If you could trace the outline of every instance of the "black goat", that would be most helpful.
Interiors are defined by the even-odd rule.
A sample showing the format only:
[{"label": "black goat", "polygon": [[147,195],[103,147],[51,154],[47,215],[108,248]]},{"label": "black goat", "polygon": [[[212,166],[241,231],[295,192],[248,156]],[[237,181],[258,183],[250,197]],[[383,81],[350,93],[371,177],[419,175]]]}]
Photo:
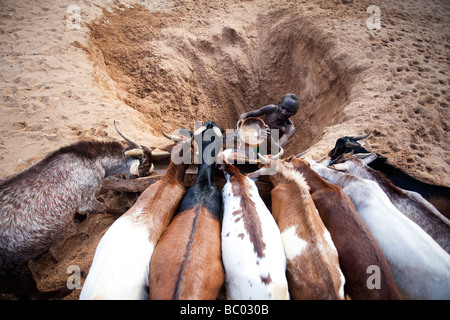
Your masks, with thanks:
[{"label": "black goat", "polygon": [[[387,158],[378,154],[378,158],[369,164],[370,167],[383,173],[398,187],[407,190],[413,191],[418,193],[429,202],[435,206],[442,214],[448,218],[450,218],[450,188],[443,186],[429,184],[416,179],[400,169],[388,163]],[[335,146],[328,154],[331,158],[332,162],[329,164],[332,164],[336,162],[339,156],[349,153],[357,154],[358,153],[371,153],[371,151],[366,150],[359,141],[368,137],[372,132],[362,136],[356,137],[347,136],[339,138],[336,142]]]},{"label": "black goat", "polygon": [[146,175],[151,169],[151,152],[148,148],[139,146],[124,136],[119,130],[118,133],[128,141],[130,148],[125,149],[119,142],[83,141],[61,148],[37,163],[14,176],[0,182],[0,288],[2,292],[12,292],[20,298],[46,298],[60,292],[58,291],[45,294],[39,292],[27,266],[28,261],[43,253],[63,238],[73,219],[75,213],[105,212],[105,205],[95,199],[95,193],[104,177],[117,174]]},{"label": "black goat", "polygon": [[215,299],[224,281],[224,273],[221,256],[221,233],[220,214],[222,202],[221,194],[215,182],[215,159],[222,145],[223,130],[211,121],[207,121],[192,134],[201,151],[201,162],[195,184],[188,190],[182,201],[178,212],[159,240],[155,248],[150,265],[150,299],[180,299],[184,300],[197,299]]}]

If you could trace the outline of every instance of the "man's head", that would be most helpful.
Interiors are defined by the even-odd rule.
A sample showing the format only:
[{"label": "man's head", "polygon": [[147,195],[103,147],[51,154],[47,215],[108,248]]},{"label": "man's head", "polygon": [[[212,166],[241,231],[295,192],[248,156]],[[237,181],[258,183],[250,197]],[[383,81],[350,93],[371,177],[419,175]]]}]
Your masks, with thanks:
[{"label": "man's head", "polygon": [[299,109],[300,105],[300,100],[298,96],[294,94],[290,93],[284,95],[281,99],[278,104],[278,118],[281,120],[286,120],[292,116],[296,114]]}]

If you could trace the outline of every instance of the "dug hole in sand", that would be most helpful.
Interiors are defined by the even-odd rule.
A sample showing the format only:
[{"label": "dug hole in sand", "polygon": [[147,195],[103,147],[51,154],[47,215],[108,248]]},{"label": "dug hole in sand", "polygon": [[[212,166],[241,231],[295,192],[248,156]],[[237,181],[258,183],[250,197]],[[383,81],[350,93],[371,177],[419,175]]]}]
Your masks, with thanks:
[{"label": "dug hole in sand", "polygon": [[144,116],[154,133],[159,136],[160,129],[170,132],[180,128],[193,129],[195,121],[213,120],[223,128],[234,128],[239,114],[272,103],[277,104],[283,93],[294,92],[302,98],[302,108],[298,118],[293,120],[298,128],[297,138],[292,140],[287,151],[305,150],[316,142],[326,126],[338,122],[338,109],[345,103],[354,81],[355,72],[336,62],[337,55],[331,42],[306,19],[285,10],[251,16],[250,12],[245,21],[238,20],[232,11],[222,18],[225,24],[217,24],[215,15],[197,16],[199,23],[192,23],[192,16],[182,10],[174,10],[169,13],[150,12],[136,5],[132,9],[105,11],[104,16],[90,24],[91,36],[88,51],[100,73],[108,75],[114,82],[102,82],[106,89],[110,83],[114,83],[114,90],[119,98]]},{"label": "dug hole in sand", "polygon": [[[380,30],[369,30],[367,25],[369,1],[254,1],[93,1],[70,4],[59,0],[49,4],[43,1],[2,2],[1,32],[2,102],[0,153],[3,176],[13,174],[40,160],[50,151],[82,139],[119,139],[112,126],[113,120],[117,120],[122,130],[133,139],[149,147],[164,148],[171,144],[160,133],[161,129],[171,132],[181,128],[193,130],[195,121],[213,120],[224,129],[233,129],[240,114],[270,104],[277,104],[283,94],[293,92],[301,98],[301,109],[292,119],[298,131],[285,148],[286,156],[308,150],[308,155],[318,159],[327,154],[339,137],[374,132],[366,142],[369,149],[387,156],[391,162],[423,181],[449,186],[449,62],[449,6],[444,0],[431,3],[376,1],[381,13]],[[106,214],[81,217],[74,223],[65,239],[30,264],[40,289],[46,291],[65,286],[69,275],[67,268],[74,265],[80,268],[82,285],[88,272],[98,242],[117,216]],[[125,212],[135,201],[137,194],[101,191],[100,196],[119,212]],[[80,291],[76,289],[66,299],[77,299]],[[69,5],[76,5],[80,12],[68,10]],[[79,22],[79,29],[68,27]]]}]

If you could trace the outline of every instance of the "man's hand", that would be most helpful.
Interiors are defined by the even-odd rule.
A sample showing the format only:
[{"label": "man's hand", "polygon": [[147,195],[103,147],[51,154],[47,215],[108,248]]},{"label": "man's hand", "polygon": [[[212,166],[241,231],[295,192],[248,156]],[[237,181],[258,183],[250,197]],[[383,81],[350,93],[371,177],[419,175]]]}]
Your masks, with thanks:
[{"label": "man's hand", "polygon": [[239,119],[236,124],[234,128],[234,130],[237,130],[245,119]]},{"label": "man's hand", "polygon": [[270,128],[266,124],[265,128],[260,129],[258,133],[260,138],[265,139],[267,139],[269,135],[270,137],[271,132]]}]

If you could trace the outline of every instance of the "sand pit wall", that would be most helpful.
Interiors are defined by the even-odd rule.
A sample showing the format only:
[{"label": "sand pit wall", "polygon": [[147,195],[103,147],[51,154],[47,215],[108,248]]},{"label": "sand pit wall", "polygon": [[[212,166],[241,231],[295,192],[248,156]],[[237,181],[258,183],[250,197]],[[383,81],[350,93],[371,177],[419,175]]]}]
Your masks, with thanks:
[{"label": "sand pit wall", "polygon": [[152,12],[137,6],[130,9],[123,8],[104,12],[103,16],[90,25],[91,33],[89,53],[95,64],[100,85],[114,94],[128,105],[141,113],[153,135],[161,136],[160,130],[173,131],[180,128],[193,129],[195,121],[215,120],[223,129],[234,128],[239,114],[269,104],[276,104],[284,93],[295,92],[302,100],[301,111],[293,119],[298,131],[287,149],[288,153],[300,152],[308,148],[320,138],[324,127],[339,121],[339,108],[345,104],[355,77],[339,59],[332,42],[308,20],[284,10],[255,15],[246,21],[225,21],[221,24],[213,23],[213,17],[199,17],[198,26],[190,22],[190,29],[184,26],[191,17],[181,11],[163,12]]}]

